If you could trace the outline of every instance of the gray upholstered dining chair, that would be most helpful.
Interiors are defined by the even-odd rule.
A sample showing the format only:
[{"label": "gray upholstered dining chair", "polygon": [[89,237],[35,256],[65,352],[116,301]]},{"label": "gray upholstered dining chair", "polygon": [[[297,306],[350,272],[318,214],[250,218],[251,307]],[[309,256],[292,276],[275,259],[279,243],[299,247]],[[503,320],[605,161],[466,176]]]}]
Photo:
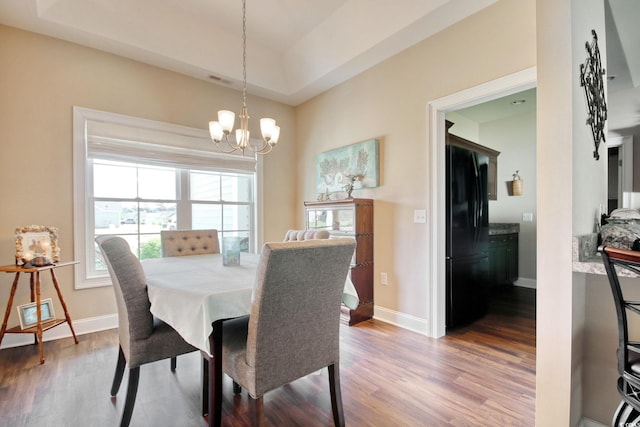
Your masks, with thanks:
[{"label": "gray upholstered dining chair", "polygon": [[[263,425],[263,395],[269,391],[280,387],[297,379],[327,367],[328,372],[333,418],[336,426],[344,426],[344,418],[340,387],[339,365],[340,357],[339,343],[341,298],[350,263],[355,247],[354,239],[326,239],[300,242],[286,242],[266,243],[262,250],[257,272],[250,316],[224,321],[222,332],[222,370],[233,379],[236,394],[244,387],[251,397],[250,402],[254,425]],[[216,379],[216,389],[221,393],[221,379]],[[222,408],[218,407],[213,409],[219,413]]]},{"label": "gray upholstered dining chair", "polygon": [[111,392],[111,396],[116,396],[123,377],[125,365],[129,367],[129,378],[126,398],[120,426],[125,427],[129,425],[134,408],[139,379],[139,369],[141,365],[165,359],[171,359],[171,370],[175,372],[176,356],[198,350],[189,344],[172,328],[152,315],[148,296],[145,276],[141,265],[136,256],[132,253],[128,244],[123,238],[115,236],[98,236],[96,240],[110,274],[116,298],[118,313],[119,354]]},{"label": "gray upholstered dining chair", "polygon": [[220,249],[217,229],[208,229],[206,230],[161,230],[161,236],[162,256],[164,257],[220,253]]},{"label": "gray upholstered dining chair", "polygon": [[330,235],[329,231],[325,230],[288,230],[285,235],[284,242],[291,241],[301,241],[313,239],[329,239]]}]

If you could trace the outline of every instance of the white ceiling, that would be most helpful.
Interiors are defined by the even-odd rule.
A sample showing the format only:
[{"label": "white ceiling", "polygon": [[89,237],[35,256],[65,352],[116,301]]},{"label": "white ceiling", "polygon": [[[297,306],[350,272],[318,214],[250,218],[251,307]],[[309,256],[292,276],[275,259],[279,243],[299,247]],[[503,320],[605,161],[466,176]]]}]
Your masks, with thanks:
[{"label": "white ceiling", "polygon": [[[247,0],[247,80],[250,93],[292,105],[296,105],[344,81],[497,1],[493,0]],[[0,23],[95,48],[219,84],[241,89],[242,67],[241,0],[0,0]],[[617,76],[608,82],[609,131],[640,127],[640,54],[640,0],[606,0],[607,24],[607,76]],[[496,101],[486,107],[500,107],[509,111],[495,111],[499,118],[515,110],[509,102]],[[487,111],[480,113],[486,121]]]},{"label": "white ceiling", "polygon": [[[335,85],[340,83],[491,4],[497,0],[247,0],[247,79],[249,92],[292,105],[296,105]],[[92,47],[202,79],[218,78],[225,84],[241,89],[242,67],[242,8],[240,0],[0,0],[0,23]]]},{"label": "white ceiling", "polygon": [[609,132],[623,136],[640,132],[640,24],[640,1],[634,0],[605,0],[606,48],[607,55],[606,72],[608,78],[607,87],[608,123]]}]

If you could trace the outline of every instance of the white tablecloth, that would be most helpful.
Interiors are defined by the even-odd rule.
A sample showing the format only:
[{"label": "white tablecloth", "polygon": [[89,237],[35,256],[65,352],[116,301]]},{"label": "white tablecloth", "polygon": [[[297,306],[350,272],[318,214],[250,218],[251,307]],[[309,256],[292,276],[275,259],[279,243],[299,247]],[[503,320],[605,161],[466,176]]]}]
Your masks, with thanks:
[{"label": "white tablecloth", "polygon": [[[242,316],[250,313],[251,301],[259,255],[242,253],[240,266],[226,267],[222,266],[222,256],[217,254],[169,257],[143,260],[142,264],[147,280],[149,297],[151,304],[151,312],[174,328],[186,341],[209,354],[209,336],[212,331],[212,323],[217,320]],[[359,302],[356,291],[351,280],[347,277],[342,302],[350,308],[355,309]]]}]

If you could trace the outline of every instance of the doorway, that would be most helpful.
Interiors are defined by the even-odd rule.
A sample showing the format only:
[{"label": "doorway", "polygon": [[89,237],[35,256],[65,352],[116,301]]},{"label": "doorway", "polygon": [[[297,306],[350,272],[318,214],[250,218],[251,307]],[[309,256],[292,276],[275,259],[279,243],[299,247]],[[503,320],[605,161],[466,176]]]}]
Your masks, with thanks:
[{"label": "doorway", "polygon": [[446,304],[445,273],[445,257],[446,253],[445,238],[445,208],[446,204],[445,195],[445,113],[457,110],[486,102],[535,87],[536,83],[536,67],[528,69],[476,87],[433,101],[429,105],[429,139],[435,143],[430,144],[431,165],[431,193],[430,206],[432,214],[430,218],[431,248],[430,272],[430,312],[428,330],[429,335],[436,338],[445,335],[446,328],[445,321]]},{"label": "doorway", "polygon": [[612,138],[607,142],[608,148],[608,199],[607,214],[611,214],[614,209],[621,208],[630,208],[632,203],[628,198],[633,191],[633,139],[630,135],[625,137]]}]

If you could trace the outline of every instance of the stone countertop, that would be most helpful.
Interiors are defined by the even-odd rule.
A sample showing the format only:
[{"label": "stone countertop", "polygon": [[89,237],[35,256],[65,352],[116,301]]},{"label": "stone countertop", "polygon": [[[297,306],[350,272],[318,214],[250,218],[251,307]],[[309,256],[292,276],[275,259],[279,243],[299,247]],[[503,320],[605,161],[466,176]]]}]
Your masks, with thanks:
[{"label": "stone countertop", "polygon": [[[573,271],[594,274],[606,275],[606,271],[601,256],[597,251],[598,247],[598,233],[592,233],[587,235],[573,237]],[[618,269],[618,276],[639,277],[626,269]]]},{"label": "stone countertop", "polygon": [[489,223],[489,236],[495,235],[510,234],[519,233],[520,229],[520,223]]}]

